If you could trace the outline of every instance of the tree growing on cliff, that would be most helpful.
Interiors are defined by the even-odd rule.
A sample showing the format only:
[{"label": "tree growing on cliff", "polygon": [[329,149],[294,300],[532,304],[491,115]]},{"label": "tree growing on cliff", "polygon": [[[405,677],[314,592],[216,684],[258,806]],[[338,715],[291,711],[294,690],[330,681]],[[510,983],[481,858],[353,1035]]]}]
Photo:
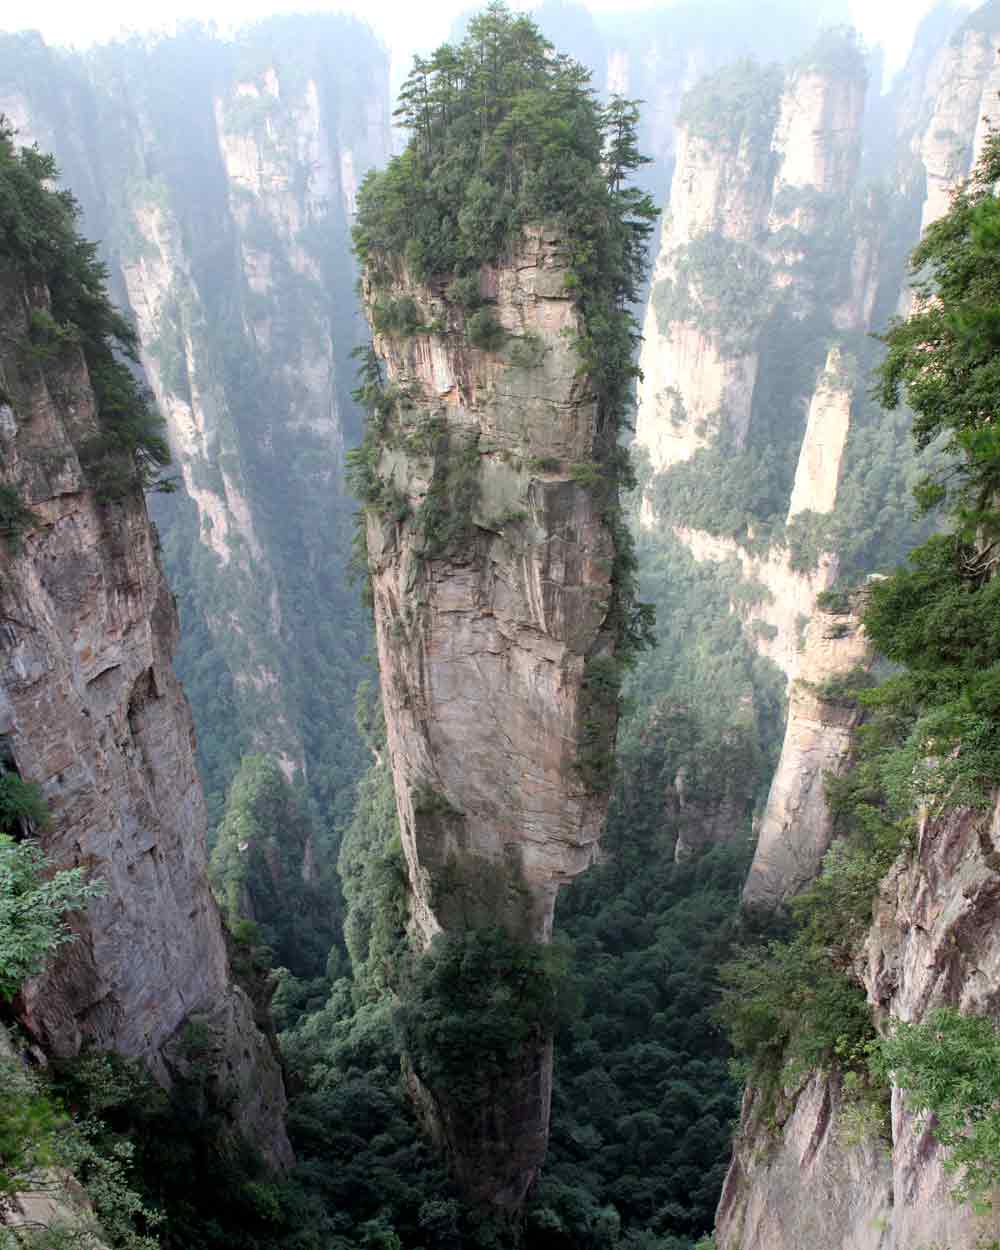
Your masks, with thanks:
[{"label": "tree growing on cliff", "polygon": [[53,156],[15,144],[15,133],[0,113],[0,257],[11,264],[24,282],[48,291],[48,304],[33,307],[28,333],[20,345],[25,371],[43,369],[69,351],[82,351],[97,404],[97,429],[82,437],[77,449],[83,466],[100,499],[119,499],[135,488],[170,490],[173,484],[162,474],[171,459],[163,422],[130,366],[139,364],[136,333],[107,297],[108,268],[97,257],[97,245],[79,236],[76,227],[80,207],[69,191],[51,189],[59,174]]},{"label": "tree growing on cliff", "polygon": [[583,315],[584,331],[577,343],[584,367],[598,391],[604,423],[611,435],[622,425],[635,373],[634,350],[640,335],[629,305],[636,300],[646,261],[646,243],[658,213],[649,197],[626,182],[645,161],[637,146],[638,102],[616,99],[604,109],[596,103],[586,70],[570,58],[556,53],[532,20],[495,0],[471,24],[461,45],[440,47],[429,59],[417,58],[400,95],[396,118],[412,135],[406,150],[382,172],[368,174],[359,195],[354,239],[357,252],[374,282],[387,281],[394,266],[404,263],[413,279],[447,288],[451,296],[476,301],[480,266],[497,262],[528,224],[551,223],[561,228],[570,264],[567,279]]},{"label": "tree growing on cliff", "polygon": [[48,808],[37,785],[24,780],[12,770],[0,771],[0,1001],[12,998],[26,978],[41,971],[50,955],[74,938],[64,916],[104,893],[101,881],[87,882],[85,869],[78,868],[52,871],[52,862],[34,839],[24,837],[24,833],[49,826]]}]

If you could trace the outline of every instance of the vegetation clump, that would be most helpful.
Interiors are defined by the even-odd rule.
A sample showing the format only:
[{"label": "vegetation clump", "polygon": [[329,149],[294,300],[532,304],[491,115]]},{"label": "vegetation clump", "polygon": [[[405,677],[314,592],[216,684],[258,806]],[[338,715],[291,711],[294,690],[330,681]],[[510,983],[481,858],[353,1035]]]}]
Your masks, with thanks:
[{"label": "vegetation clump", "polygon": [[751,59],[742,59],[702,78],[682,99],[677,117],[678,124],[686,126],[690,135],[714,146],[722,146],[735,153],[745,141],[749,157],[768,154],[772,134],[776,124],[784,76],[779,65],[762,66]]},{"label": "vegetation clump", "polygon": [[478,303],[480,266],[497,263],[520,239],[526,226],[557,225],[567,265],[566,282],[582,314],[584,330],[577,344],[583,366],[599,394],[602,422],[609,440],[622,423],[636,369],[633,358],[639,330],[628,307],[637,300],[646,262],[645,247],[657,213],[648,197],[625,181],[645,161],[636,148],[637,105],[619,98],[603,109],[594,100],[587,71],[567,56],[556,54],[531,20],[495,2],[470,22],[468,36],[458,46],[444,45],[429,59],[418,58],[401,94],[397,118],[412,135],[405,151],[382,172],[368,174],[359,196],[355,248],[374,284],[388,282],[401,262],[416,281],[441,284],[453,297]]},{"label": "vegetation clump", "polygon": [[906,1092],[906,1109],[918,1115],[946,1151],[944,1167],[959,1174],[953,1197],[988,1206],[1000,1179],[1000,1032],[992,1019],[962,1014],[954,1008],[944,1006],[919,1023],[894,1020],[891,1030],[873,1049],[873,1066],[885,1080],[891,1079]]},{"label": "vegetation clump", "polygon": [[404,974],[398,1022],[403,1048],[421,1079],[433,1090],[447,1092],[449,1100],[485,1100],[496,1082],[509,1079],[511,1067],[532,1043],[540,1046],[566,1016],[570,1006],[565,993],[568,954],[562,945],[526,943],[512,938],[499,928],[474,928],[455,934],[439,935],[426,953],[414,959]]},{"label": "vegetation clump", "polygon": [[[32,309],[30,330],[25,343],[28,364],[40,369],[60,358],[67,348],[82,351],[97,404],[97,429],[82,438],[78,450],[81,462],[100,500],[122,499],[135,489],[171,489],[162,472],[171,461],[162,420],[132,369],[139,364],[136,331],[112,305],[107,294],[108,270],[97,258],[97,245],[80,237],[75,228],[80,209],[70,192],[50,189],[58,174],[54,158],[33,148],[16,147],[13,130],[0,117],[0,247],[23,281],[47,288],[50,304]],[[14,516],[15,532],[23,517]]]}]

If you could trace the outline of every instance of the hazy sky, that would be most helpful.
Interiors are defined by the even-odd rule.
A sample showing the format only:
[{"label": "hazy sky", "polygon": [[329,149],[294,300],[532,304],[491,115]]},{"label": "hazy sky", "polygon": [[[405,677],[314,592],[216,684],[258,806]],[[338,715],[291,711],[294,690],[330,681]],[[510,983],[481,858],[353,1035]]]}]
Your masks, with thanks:
[{"label": "hazy sky", "polygon": [[[9,5],[10,16],[0,15],[0,30],[18,30],[28,26],[39,29],[49,43],[82,45],[107,39],[126,30],[146,30],[170,25],[175,19],[184,17],[213,18],[222,26],[240,25],[271,13],[322,9],[354,12],[368,19],[397,55],[408,58],[413,49],[431,49],[446,37],[453,16],[471,6],[471,0],[336,0],[328,4],[307,0],[199,0],[148,0],[141,6],[133,0],[94,0],[86,6],[77,0],[35,0],[29,5]],[[916,24],[935,0],[848,0],[857,26],[869,43],[881,43],[886,48],[890,72],[897,69],[905,57]],[[621,8],[654,7],[654,0],[627,0]],[[613,10],[617,6],[604,0],[586,0],[593,9]],[[976,0],[957,0],[973,8]],[[669,7],[665,0],[659,0],[655,7]],[[530,3],[515,3],[512,7],[530,7]]]}]

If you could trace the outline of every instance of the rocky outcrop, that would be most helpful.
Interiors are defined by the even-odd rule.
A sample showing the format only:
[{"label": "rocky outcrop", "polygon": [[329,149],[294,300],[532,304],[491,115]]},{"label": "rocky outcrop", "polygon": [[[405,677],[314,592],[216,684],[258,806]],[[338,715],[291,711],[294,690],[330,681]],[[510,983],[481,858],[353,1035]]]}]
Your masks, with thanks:
[{"label": "rocky outcrop", "polygon": [[[648,453],[654,475],[641,515],[647,527],[668,524],[696,559],[736,567],[732,603],[758,653],[776,663],[790,680],[797,671],[803,629],[821,593],[837,576],[837,559],[824,545],[822,517],[834,514],[854,403],[854,362],[845,345],[853,334],[869,330],[878,289],[884,224],[874,191],[856,197],[866,85],[865,64],[852,40],[835,36],[783,73],[742,64],[720,72],[693,89],[682,107],[670,208],[644,328],[636,438]],[[713,532],[711,514],[699,529],[673,501],[672,482],[681,481],[680,498],[712,498],[712,476],[727,471],[726,460],[745,456],[746,473],[766,480],[765,464],[785,463],[802,411],[807,413],[793,478],[759,513],[774,535],[766,544],[752,512],[733,537],[733,516],[748,507],[743,495],[732,509],[721,484],[719,504],[702,512],[718,512],[725,528]],[[814,360],[816,383],[810,391],[807,371],[790,387],[789,352]],[[785,353],[768,354],[767,335],[789,345]],[[673,469],[702,450],[708,454],[693,466]],[[783,514],[786,532],[770,519]]]},{"label": "rocky outcrop", "polygon": [[819,195],[845,196],[854,186],[860,157],[861,127],[867,80],[861,75],[808,64],[804,68],[791,72],[783,92],[773,142],[779,161],[774,190],[777,203],[772,210],[772,221],[792,221],[800,230],[808,225],[808,212],[800,206],[791,212],[782,210],[780,197],[785,189],[796,191],[808,190]]},{"label": "rocky outcrop", "polygon": [[636,438],[649,451],[654,470],[662,471],[694,454],[722,430],[741,446],[746,435],[757,368],[757,353],[735,344],[710,325],[713,313],[732,311],[704,307],[711,302],[697,276],[689,277],[685,269],[691,247],[704,240],[722,240],[717,264],[738,264],[732,253],[750,249],[758,242],[765,227],[771,202],[773,172],[769,151],[769,134],[762,135],[748,123],[725,143],[714,130],[689,120],[678,127],[676,167],[644,326]]},{"label": "rocky outcrop", "polygon": [[[738,450],[747,443],[759,365],[758,339],[782,291],[801,318],[822,295],[802,265],[812,235],[826,228],[827,205],[850,198],[857,177],[866,86],[863,71],[807,64],[789,72],[782,84],[773,71],[735,66],[698,85],[681,108],[673,183],[644,328],[636,437],[649,452],[654,471],[663,472],[721,437]],[[861,235],[847,247],[849,280],[832,316],[838,328],[866,328],[874,300],[878,241]]]},{"label": "rocky outcrop", "polygon": [[807,1246],[843,1250],[884,1250],[923,1243],[891,1241],[892,1169],[883,1142],[874,1134],[857,1141],[858,1130],[849,1126],[848,1099],[838,1074],[814,1073],[797,1087],[779,1092],[775,1108],[766,1107],[767,1096],[750,1088],[744,1095],[740,1126],[717,1214],[716,1239],[719,1250],[798,1250]]},{"label": "rocky outcrop", "polygon": [[743,905],[771,910],[800,891],[815,878],[834,834],[833,823],[824,794],[826,775],[836,775],[850,759],[852,731],[860,720],[860,710],[846,687],[870,667],[873,657],[863,627],[855,610],[839,612],[817,611],[807,627],[797,678],[792,683],[784,744],[758,831],[756,851],[743,892]]},{"label": "rocky outcrop", "polygon": [[805,433],[799,455],[787,517],[788,524],[800,513],[807,511],[823,514],[832,512],[836,502],[839,473],[846,445],[850,422],[853,386],[845,373],[846,363],[839,347],[832,347],[828,353],[825,370],[820,376],[810,404]]},{"label": "rocky outcrop", "polygon": [[926,173],[926,187],[921,220],[921,231],[945,214],[948,208],[952,191],[969,175],[981,151],[987,128],[984,118],[1000,119],[1000,61],[1000,24],[991,32],[976,22],[961,28],[934,58],[926,77],[925,98],[932,102],[926,125],[914,138],[913,147]]},{"label": "rocky outcrop", "polygon": [[[917,1246],[947,1246],[951,1250],[976,1250],[1000,1237],[1000,1215],[980,1211],[951,1197],[957,1176],[943,1167],[944,1156],[926,1122],[908,1109],[903,1091],[891,1089],[890,1141],[883,1141],[854,1114],[836,1074],[815,1073],[799,1088],[783,1091],[770,1126],[760,1116],[761,1095],[748,1091],[717,1219],[719,1250],[796,1250],[804,1244],[872,1250],[910,1250]],[[924,814],[912,851],[903,854],[883,882],[874,907],[873,922],[855,970],[866,990],[877,1028],[884,1030],[893,1018],[919,1022],[938,1006],[954,1006],[967,1013],[996,1015],[1000,980],[995,934],[1000,917],[1000,804],[986,811],[959,809],[936,815]]]},{"label": "rocky outcrop", "polygon": [[17,1015],[47,1053],[71,1056],[87,1045],[141,1059],[165,1086],[185,1060],[185,1031],[195,1022],[205,1027],[213,1060],[211,1081],[234,1086],[232,1128],[252,1140],[275,1165],[291,1160],[283,1123],[285,1101],[281,1075],[270,1045],[255,1024],[252,1003],[231,979],[220,918],[206,877],[205,808],[194,762],[191,714],[170,663],[178,632],[175,606],[161,569],[156,538],[140,496],[98,504],[81,470],[76,447],[95,427],[95,405],[83,356],[72,346],[43,367],[27,364],[17,345],[24,342],[32,310],[48,308],[45,289],[26,289],[15,274],[0,272],[0,424],[5,484],[14,487],[33,514],[16,543],[8,543],[0,592],[0,742],[7,765],[40,786],[53,818],[42,845],[60,866],[84,865],[107,889],[74,923],[77,936],[44,973],[26,982],[16,1003]]},{"label": "rocky outcrop", "polygon": [[773,548],[760,555],[730,539],[679,526],[673,532],[697,561],[721,564],[734,560],[744,583],[739,597],[732,600],[732,610],[740,615],[747,635],[761,655],[773,661],[790,682],[798,672],[805,628],[814,610],[818,595],[832,586],[837,578],[837,560],[832,554],[821,554],[813,570],[801,571],[793,567],[792,556],[786,548]]},{"label": "rocky outcrop", "polygon": [[[995,941],[1000,911],[1000,803],[985,811],[962,809],[923,815],[912,854],[902,856],[883,882],[875,905],[873,923],[860,960],[860,972],[877,1020],[884,1026],[890,1018],[919,1022],[938,1006],[955,1006],[965,1013],[995,1016],[1000,1005],[1000,954]],[[908,1111],[904,1092],[892,1090],[893,1180],[892,1250],[919,1244],[944,1244],[955,1250],[971,1250],[1000,1237],[1000,1213],[976,1214],[971,1207],[950,1197],[957,1178],[943,1168],[943,1153],[926,1124]]]},{"label": "rocky outcrop", "polygon": [[[580,316],[564,284],[565,265],[556,233],[535,229],[495,270],[483,269],[481,285],[508,340],[498,351],[470,347],[459,310],[399,272],[392,289],[363,292],[378,328],[380,301],[413,298],[423,326],[410,335],[375,333],[393,392],[407,396],[378,441],[382,505],[367,509],[367,538],[383,699],[402,839],[409,872],[412,929],[424,946],[437,934],[498,925],[520,941],[548,941],[557,891],[594,860],[608,798],[587,779],[582,741],[596,754],[613,748],[614,712],[598,703],[602,665],[611,664],[615,642],[608,624],[614,544],[605,513],[596,406],[572,344]],[[437,1117],[460,1175],[478,1198],[516,1210],[538,1169],[547,1137],[551,1049],[547,1041],[527,1056],[482,1125],[436,1091]]]}]

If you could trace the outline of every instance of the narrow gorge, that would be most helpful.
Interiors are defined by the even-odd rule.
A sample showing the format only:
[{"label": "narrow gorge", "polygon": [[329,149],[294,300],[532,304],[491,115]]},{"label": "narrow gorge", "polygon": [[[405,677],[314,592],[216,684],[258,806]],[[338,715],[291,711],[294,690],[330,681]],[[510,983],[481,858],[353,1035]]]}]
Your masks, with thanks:
[{"label": "narrow gorge", "polygon": [[998,220],[1000,4],[929,9],[905,62],[852,28],[847,4],[689,0],[633,13],[544,0],[529,15],[492,2],[399,72],[407,33],[343,14],[271,17],[236,31],[191,23],[68,51],[34,33],[0,33],[0,954],[0,1250],[996,1250],[1000,1055],[996,958],[1000,688],[996,580]]},{"label": "narrow gorge", "polygon": [[283,1076],[266,1020],[234,977],[226,937],[206,876],[206,811],[196,767],[190,709],[171,667],[179,625],[141,493],[142,474],[115,442],[124,433],[133,440],[140,466],[165,457],[137,387],[128,398],[138,406],[124,419],[115,404],[134,382],[112,353],[127,337],[104,300],[98,266],[72,235],[72,215],[39,181],[46,167],[15,159],[10,136],[0,136],[7,186],[24,194],[11,205],[19,224],[39,210],[49,213],[49,236],[34,248],[12,232],[3,265],[0,313],[0,384],[4,477],[3,651],[1,677],[3,772],[35,787],[48,815],[34,818],[45,855],[61,869],[80,866],[103,883],[103,893],[74,924],[73,941],[43,974],[27,979],[13,1002],[13,1015],[39,1052],[58,1059],[96,1048],[138,1060],[166,1089],[191,1074],[193,1030],[203,1037],[202,1080],[227,1107],[224,1132],[235,1140],[253,1141],[274,1168],[291,1165]]}]

